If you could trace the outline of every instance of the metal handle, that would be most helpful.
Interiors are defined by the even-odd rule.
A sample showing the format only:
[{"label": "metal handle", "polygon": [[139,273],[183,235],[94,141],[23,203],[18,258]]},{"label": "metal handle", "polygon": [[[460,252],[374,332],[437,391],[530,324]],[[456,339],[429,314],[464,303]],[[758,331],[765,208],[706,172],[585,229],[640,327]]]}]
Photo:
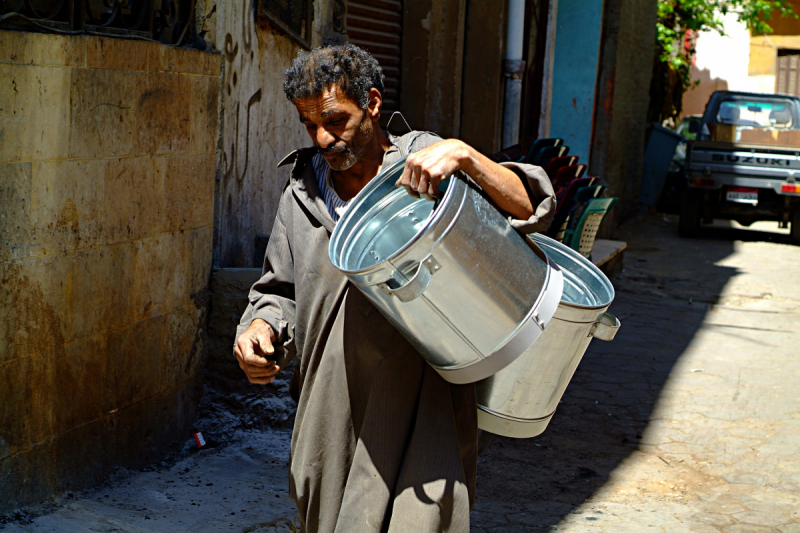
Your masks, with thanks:
[{"label": "metal handle", "polygon": [[612,341],[621,325],[619,320],[608,312],[604,312],[594,324],[590,333],[590,336],[605,341]]},{"label": "metal handle", "polygon": [[405,284],[398,288],[394,289],[390,288],[386,282],[379,284],[379,288],[387,295],[396,297],[403,303],[409,302],[417,298],[422,295],[429,285],[433,274],[437,271],[441,269],[441,265],[431,256],[429,256],[419,263],[417,270],[413,277]]}]

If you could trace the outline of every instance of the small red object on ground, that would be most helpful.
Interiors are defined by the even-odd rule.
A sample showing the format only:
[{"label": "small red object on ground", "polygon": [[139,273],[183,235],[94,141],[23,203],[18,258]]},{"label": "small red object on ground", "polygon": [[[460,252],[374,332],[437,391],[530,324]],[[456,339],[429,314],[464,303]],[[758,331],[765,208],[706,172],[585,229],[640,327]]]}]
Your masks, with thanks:
[{"label": "small red object on ground", "polygon": [[197,443],[198,447],[202,447],[207,444],[202,435],[202,433],[198,432],[194,434],[194,437]]}]

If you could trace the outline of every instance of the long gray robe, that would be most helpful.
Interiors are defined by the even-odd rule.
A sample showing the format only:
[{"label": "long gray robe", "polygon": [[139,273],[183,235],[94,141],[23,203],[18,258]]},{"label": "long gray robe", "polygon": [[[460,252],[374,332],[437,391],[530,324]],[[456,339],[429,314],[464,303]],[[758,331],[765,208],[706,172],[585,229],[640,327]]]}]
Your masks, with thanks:
[{"label": "long gray robe", "polygon": [[[267,321],[278,336],[277,362],[283,367],[295,356],[300,360],[293,380],[299,399],[291,445],[290,492],[307,532],[469,532],[469,513],[474,501],[477,454],[477,417],[474,385],[455,386],[444,381],[328,259],[329,238],[335,226],[317,189],[311,165],[305,164],[316,151],[303,149],[292,153],[285,161],[294,162],[291,177],[283,193],[264,262],[263,275],[249,293],[250,302],[237,331],[237,339],[256,317]],[[523,232],[541,231],[548,226],[556,202],[548,178],[540,168],[527,165],[508,164],[525,182],[538,210],[529,221],[512,220],[512,224]],[[414,132],[392,140],[394,146],[385,154],[384,165],[440,140],[432,134]]]}]

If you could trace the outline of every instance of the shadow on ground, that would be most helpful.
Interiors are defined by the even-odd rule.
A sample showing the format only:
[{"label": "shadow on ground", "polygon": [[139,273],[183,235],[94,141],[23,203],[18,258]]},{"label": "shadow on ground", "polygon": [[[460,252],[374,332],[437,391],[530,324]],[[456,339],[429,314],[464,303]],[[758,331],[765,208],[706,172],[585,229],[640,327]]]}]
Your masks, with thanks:
[{"label": "shadow on ground", "polygon": [[[602,498],[604,487],[617,470],[637,451],[672,372],[700,329],[711,306],[717,303],[736,270],[720,263],[734,252],[735,240],[789,243],[788,236],[749,229],[707,227],[699,240],[678,238],[675,218],[643,215],[620,228],[616,237],[628,242],[623,272],[613,280],[618,295],[610,310],[623,324],[614,342],[592,341],[548,429],[539,438],[518,440],[497,437],[482,454],[478,466],[477,502],[471,519],[474,532],[548,531],[588,500]],[[180,455],[139,472],[122,472],[97,489],[7,517],[0,517],[0,530],[31,531],[63,533],[65,520],[93,531],[145,531],[199,531],[280,531],[295,511],[286,491],[289,432],[274,431],[275,426],[288,429],[292,424],[294,406],[288,394],[288,375],[271,390],[248,384],[231,356],[232,337],[253,273],[238,272],[217,288],[212,303],[217,334],[212,330],[205,396],[199,407],[195,431],[202,431],[209,445],[199,451],[189,441]],[[681,502],[682,493],[665,495],[655,482],[640,499],[669,497]],[[491,513],[527,515],[501,525]],[[639,472],[647,481],[660,475],[656,467]],[[698,488],[697,483],[674,484]],[[262,529],[265,520],[275,522]]]},{"label": "shadow on ground", "polygon": [[672,370],[702,325],[708,309],[717,302],[726,284],[736,273],[735,269],[714,264],[733,253],[735,240],[790,243],[787,235],[742,229],[705,227],[699,239],[683,239],[677,236],[677,218],[643,215],[622,226],[616,238],[627,241],[624,271],[613,280],[618,296],[609,311],[621,320],[622,326],[613,342],[593,341],[575,374],[548,428],[541,436],[531,439],[494,438],[482,454],[478,472],[476,511],[491,513],[493,504],[501,502],[510,508],[529,509],[538,502],[551,502],[542,507],[539,524],[525,531],[546,531],[561,521],[563,517],[596,493],[609,479],[613,471],[635,452]]}]

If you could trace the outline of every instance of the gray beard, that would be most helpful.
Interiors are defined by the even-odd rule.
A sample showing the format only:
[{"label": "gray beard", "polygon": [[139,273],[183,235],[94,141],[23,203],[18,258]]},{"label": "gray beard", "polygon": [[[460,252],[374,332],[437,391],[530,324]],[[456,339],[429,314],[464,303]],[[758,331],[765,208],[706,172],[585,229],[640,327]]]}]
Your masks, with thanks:
[{"label": "gray beard", "polygon": [[342,152],[344,154],[344,158],[336,161],[333,161],[326,159],[327,163],[333,171],[342,171],[346,170],[350,168],[357,163],[360,159],[359,155],[355,154],[349,148]]}]

